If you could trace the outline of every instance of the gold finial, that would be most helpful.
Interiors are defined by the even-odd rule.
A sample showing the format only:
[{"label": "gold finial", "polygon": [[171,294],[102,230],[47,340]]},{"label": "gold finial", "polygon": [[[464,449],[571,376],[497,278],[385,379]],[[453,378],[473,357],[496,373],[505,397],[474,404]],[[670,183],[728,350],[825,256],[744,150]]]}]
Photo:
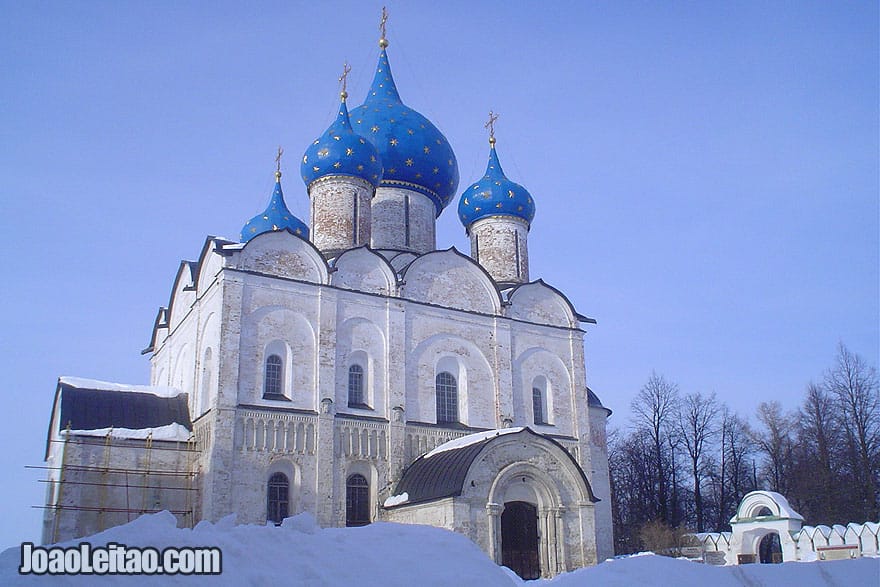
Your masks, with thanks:
[{"label": "gold finial", "polygon": [[282,174],[280,170],[281,158],[283,154],[283,150],[281,146],[279,146],[277,152],[275,159],[276,165],[276,170],[275,175],[276,181],[280,180]]},{"label": "gold finial", "polygon": [[484,127],[489,130],[489,141],[490,145],[494,146],[496,141],[494,134],[494,129],[495,123],[499,117],[497,114],[490,110],[489,114],[489,118]]},{"label": "gold finial", "polygon": [[386,38],[386,23],[388,18],[388,14],[387,9],[383,5],[381,18],[379,26],[380,34],[379,46],[384,49],[389,45],[389,44]]},{"label": "gold finial", "polygon": [[347,77],[351,70],[351,66],[345,61],[343,68],[343,72],[338,81],[339,81],[341,85],[341,89],[340,96],[342,101],[344,102],[348,96],[347,91]]}]

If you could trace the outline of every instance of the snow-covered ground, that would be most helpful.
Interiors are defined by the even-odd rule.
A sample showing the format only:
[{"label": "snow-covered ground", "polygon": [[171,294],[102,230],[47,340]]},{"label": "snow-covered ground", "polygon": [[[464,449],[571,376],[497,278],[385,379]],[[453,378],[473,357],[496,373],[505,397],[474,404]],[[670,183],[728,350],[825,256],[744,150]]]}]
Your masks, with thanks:
[{"label": "snow-covered ground", "polygon": [[[509,571],[495,565],[466,537],[436,528],[378,522],[361,528],[320,529],[306,513],[287,520],[281,527],[235,525],[231,517],[214,524],[203,522],[194,529],[176,529],[173,515],[166,512],[147,516],[88,538],[93,546],[113,542],[130,546],[219,546],[223,553],[223,571],[221,576],[127,577],[123,576],[41,577],[18,575],[20,549],[12,547],[0,554],[0,585],[64,584],[81,585],[137,584],[230,585],[281,585],[336,586],[367,585],[428,587],[465,585],[521,587],[523,583]],[[583,585],[607,587],[654,586],[763,587],[794,585],[799,587],[822,586],[880,586],[880,559],[810,563],[794,563],[718,568],[651,555],[619,559],[563,575],[549,581],[528,582],[529,586],[570,587]]]}]

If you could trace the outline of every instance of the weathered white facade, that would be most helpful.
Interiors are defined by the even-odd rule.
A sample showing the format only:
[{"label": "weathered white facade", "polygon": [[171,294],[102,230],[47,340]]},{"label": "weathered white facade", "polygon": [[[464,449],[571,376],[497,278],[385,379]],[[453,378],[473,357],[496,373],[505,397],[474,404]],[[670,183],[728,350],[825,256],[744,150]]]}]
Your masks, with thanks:
[{"label": "weathered white facade", "polygon": [[[586,386],[583,323],[593,321],[578,314],[563,294],[539,280],[530,282],[526,240],[534,207],[526,191],[529,217],[499,216],[477,220],[470,229],[472,242],[481,239],[471,258],[454,249],[436,250],[435,219],[449,199],[438,196],[430,185],[347,175],[342,164],[323,167],[337,140],[349,156],[366,142],[349,141],[348,112],[343,101],[337,125],[302,158],[311,204],[311,231],[290,224],[279,181],[269,210],[246,225],[241,242],[208,237],[196,262],[181,262],[167,306],[159,310],[149,348],[152,386],[169,386],[186,393],[196,453],[190,468],[195,489],[191,515],[178,516],[184,525],[237,513],[238,523],[263,523],[300,512],[311,512],[324,527],[387,520],[426,523],[465,533],[501,564],[520,535],[507,527],[504,511],[520,503],[530,537],[522,548],[539,562],[538,574],[546,576],[602,560],[613,554],[610,493],[605,433],[607,410]],[[524,428],[498,437],[472,456],[457,493],[418,504],[389,499],[414,460],[447,442],[478,432]],[[84,533],[86,526],[72,521],[56,540]],[[60,437],[64,422],[56,422],[49,436]],[[378,146],[388,176],[391,157]],[[377,78],[388,65],[383,46]],[[53,500],[48,499],[47,527],[52,526]],[[457,167],[448,183],[457,185]],[[428,157],[428,145],[416,147]]]}]

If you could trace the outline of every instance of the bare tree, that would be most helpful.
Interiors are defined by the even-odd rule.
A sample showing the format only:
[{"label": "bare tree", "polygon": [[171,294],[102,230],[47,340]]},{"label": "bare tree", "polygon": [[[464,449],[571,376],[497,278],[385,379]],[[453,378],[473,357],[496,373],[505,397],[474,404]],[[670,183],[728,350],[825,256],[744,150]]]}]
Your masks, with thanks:
[{"label": "bare tree", "polygon": [[633,400],[631,405],[635,427],[647,434],[650,439],[652,451],[652,472],[656,487],[656,514],[663,522],[670,523],[669,511],[668,486],[667,471],[665,465],[665,443],[670,433],[675,427],[675,419],[678,397],[678,386],[668,381],[662,376],[653,371],[651,376]]},{"label": "bare tree", "polygon": [[690,459],[697,533],[703,532],[705,528],[703,510],[703,501],[701,488],[706,470],[704,462],[707,456],[708,449],[707,445],[716,434],[716,421],[719,408],[714,393],[708,396],[703,396],[700,392],[686,395],[681,404],[678,425],[681,441]]},{"label": "bare tree", "polygon": [[791,459],[791,418],[783,413],[779,402],[773,401],[771,402],[763,402],[758,405],[756,416],[763,428],[754,432],[753,437],[759,451],[765,455],[765,477],[770,486],[771,490],[787,494],[786,475]]},{"label": "bare tree", "polygon": [[861,515],[866,519],[876,519],[880,513],[877,487],[880,474],[880,391],[876,369],[870,366],[858,355],[850,351],[840,342],[835,364],[825,375],[824,386],[836,398],[844,417],[842,423],[843,431],[850,448],[850,469],[853,479],[860,489]]}]

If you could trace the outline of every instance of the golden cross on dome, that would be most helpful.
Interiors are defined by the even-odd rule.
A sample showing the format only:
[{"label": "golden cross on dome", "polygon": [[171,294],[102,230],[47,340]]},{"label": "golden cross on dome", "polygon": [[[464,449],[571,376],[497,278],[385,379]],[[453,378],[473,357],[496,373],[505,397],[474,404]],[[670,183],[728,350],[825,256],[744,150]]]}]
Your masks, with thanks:
[{"label": "golden cross on dome", "polygon": [[489,140],[490,144],[494,145],[496,141],[495,142],[494,131],[495,123],[499,117],[497,114],[490,110],[489,114],[489,118],[484,127],[489,130]]},{"label": "golden cross on dome", "polygon": [[276,179],[281,177],[281,173],[280,169],[282,154],[283,156],[283,150],[281,146],[279,146],[277,152],[275,159],[276,165]]},{"label": "golden cross on dome", "polygon": [[338,81],[341,83],[341,97],[343,101],[347,98],[347,77],[351,70],[351,66],[345,61],[343,68],[343,72]]},{"label": "golden cross on dome", "polygon": [[387,7],[383,6],[381,18],[379,26],[380,34],[380,38],[379,43],[380,47],[384,48],[388,46],[388,42],[386,38],[386,24],[388,17]]}]

